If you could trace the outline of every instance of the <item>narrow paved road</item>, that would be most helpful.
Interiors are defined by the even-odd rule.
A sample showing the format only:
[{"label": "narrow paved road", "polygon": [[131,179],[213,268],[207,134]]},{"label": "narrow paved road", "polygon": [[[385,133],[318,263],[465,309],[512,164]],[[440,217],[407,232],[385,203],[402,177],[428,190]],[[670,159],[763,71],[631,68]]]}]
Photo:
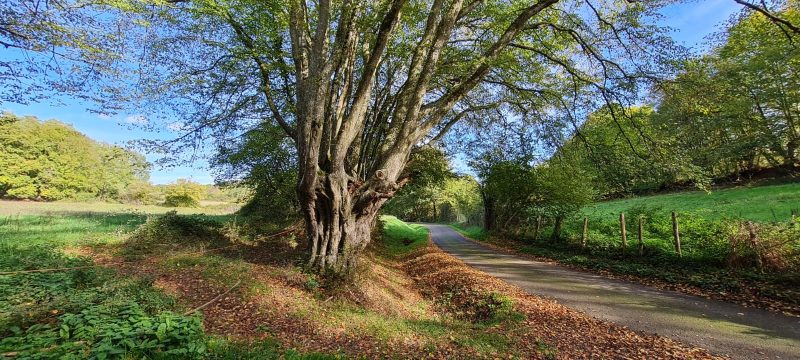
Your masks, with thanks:
[{"label": "narrow paved road", "polygon": [[800,318],[789,317],[759,309],[746,308],[735,304],[707,299],[606,278],[601,276],[572,270],[561,266],[529,260],[497,252],[468,240],[447,226],[426,224],[436,245],[471,266],[521,287],[530,293],[554,299],[565,305],[602,319],[640,331],[662,335],[689,344],[705,348],[719,355],[725,355],[735,359],[800,359]]}]

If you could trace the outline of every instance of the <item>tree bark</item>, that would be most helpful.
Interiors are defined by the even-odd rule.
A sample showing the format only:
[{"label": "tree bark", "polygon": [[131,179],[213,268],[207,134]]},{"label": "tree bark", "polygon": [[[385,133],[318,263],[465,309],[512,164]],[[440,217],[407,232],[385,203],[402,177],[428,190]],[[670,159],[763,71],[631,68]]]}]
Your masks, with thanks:
[{"label": "tree bark", "polygon": [[[286,131],[295,141],[298,157],[298,195],[306,226],[310,268],[321,273],[343,273],[355,267],[360,252],[370,242],[370,232],[381,206],[408,180],[401,176],[413,147],[444,121],[446,115],[452,113],[458,103],[490,73],[493,62],[526,27],[530,19],[558,1],[541,0],[521,10],[494,42],[478,55],[475,62],[459,81],[432,100],[431,82],[439,65],[439,57],[452,35],[464,1],[434,0],[422,37],[416,45],[402,86],[393,93],[394,84],[379,79],[378,73],[385,52],[401,16],[406,0],[391,0],[376,29],[362,29],[356,20],[367,8],[346,2],[342,7],[344,12],[337,15],[329,0],[320,0],[315,7],[315,17],[310,15],[304,1],[289,2],[289,30],[296,88],[294,116],[297,128]],[[382,121],[381,136],[366,143],[375,145],[374,149],[365,149],[362,140],[368,125]],[[375,86],[391,93],[392,105],[379,111],[373,103]],[[488,230],[495,226],[493,201],[485,201]],[[264,83],[269,83],[269,72],[263,72]],[[355,61],[362,53],[366,54],[362,62]],[[246,46],[249,37],[241,36]],[[360,44],[359,39],[371,39]],[[384,109],[388,114],[378,116]]]},{"label": "tree bark", "polygon": [[401,186],[386,179],[384,171],[379,170],[371,180],[359,187],[343,170],[319,177],[319,182],[312,193],[300,193],[306,227],[310,257],[308,266],[322,273],[346,273],[357,265],[358,255],[369,243],[371,230],[375,223],[380,207]]},{"label": "tree bark", "polygon": [[481,190],[481,194],[483,199],[484,215],[484,227],[487,231],[490,230],[494,230],[495,228],[496,217],[494,205],[494,200],[489,196],[484,192],[486,191]]},{"label": "tree bark", "polygon": [[552,240],[558,240],[562,237],[560,235],[561,233],[563,218],[562,216],[556,216],[555,219],[554,224],[554,228],[552,236]]}]

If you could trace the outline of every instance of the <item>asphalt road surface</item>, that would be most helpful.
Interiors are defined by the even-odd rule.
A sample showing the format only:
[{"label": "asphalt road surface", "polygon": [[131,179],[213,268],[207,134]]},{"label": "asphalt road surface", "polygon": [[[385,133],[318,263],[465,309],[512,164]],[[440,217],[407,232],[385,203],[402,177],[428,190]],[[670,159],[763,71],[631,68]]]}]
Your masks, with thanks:
[{"label": "asphalt road surface", "polygon": [[787,316],[759,309],[748,308],[732,303],[717,301],[608,278],[598,275],[573,270],[554,264],[535,261],[497,252],[466,239],[447,225],[426,224],[436,245],[473,267],[518,286],[531,293],[556,300],[560,303],[599,318],[642,332],[653,333],[707,349],[718,355],[723,355],[735,359],[800,359],[800,318]]}]

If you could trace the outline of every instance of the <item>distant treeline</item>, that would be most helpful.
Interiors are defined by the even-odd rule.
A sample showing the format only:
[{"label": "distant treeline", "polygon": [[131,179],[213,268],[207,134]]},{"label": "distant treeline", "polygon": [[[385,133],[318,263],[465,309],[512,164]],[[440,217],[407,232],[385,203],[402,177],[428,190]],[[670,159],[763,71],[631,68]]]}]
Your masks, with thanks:
[{"label": "distant treeline", "polygon": [[143,155],[124,148],[96,141],[79,132],[72,127],[56,120],[43,121],[31,116],[20,117],[9,113],[1,113],[0,118],[0,198],[8,199],[45,201],[66,200],[93,200],[114,201],[138,204],[162,204],[170,206],[195,206],[202,200],[225,202],[241,201],[247,190],[234,188],[221,188],[211,185],[203,185],[183,179],[167,185],[154,185],[149,182],[150,165]]},{"label": "distant treeline", "polygon": [[149,164],[142,155],[120,147],[94,141],[68,125],[54,120],[42,121],[34,117],[18,117],[9,113],[5,113],[0,116],[0,197],[15,199],[58,200],[69,198],[85,199],[89,198],[118,199],[127,187],[136,182],[148,182]]}]

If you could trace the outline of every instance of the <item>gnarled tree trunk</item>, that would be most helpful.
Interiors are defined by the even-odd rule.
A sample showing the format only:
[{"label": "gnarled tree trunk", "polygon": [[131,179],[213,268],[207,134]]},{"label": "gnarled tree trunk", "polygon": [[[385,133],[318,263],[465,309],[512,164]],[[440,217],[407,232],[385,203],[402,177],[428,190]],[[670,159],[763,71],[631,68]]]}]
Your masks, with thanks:
[{"label": "gnarled tree trunk", "polygon": [[367,184],[360,185],[341,170],[318,178],[318,183],[311,194],[300,192],[308,240],[309,254],[308,266],[321,272],[343,273],[355,268],[360,253],[369,243],[371,230],[375,223],[380,207],[401,186],[387,179],[385,171],[379,170]]}]

